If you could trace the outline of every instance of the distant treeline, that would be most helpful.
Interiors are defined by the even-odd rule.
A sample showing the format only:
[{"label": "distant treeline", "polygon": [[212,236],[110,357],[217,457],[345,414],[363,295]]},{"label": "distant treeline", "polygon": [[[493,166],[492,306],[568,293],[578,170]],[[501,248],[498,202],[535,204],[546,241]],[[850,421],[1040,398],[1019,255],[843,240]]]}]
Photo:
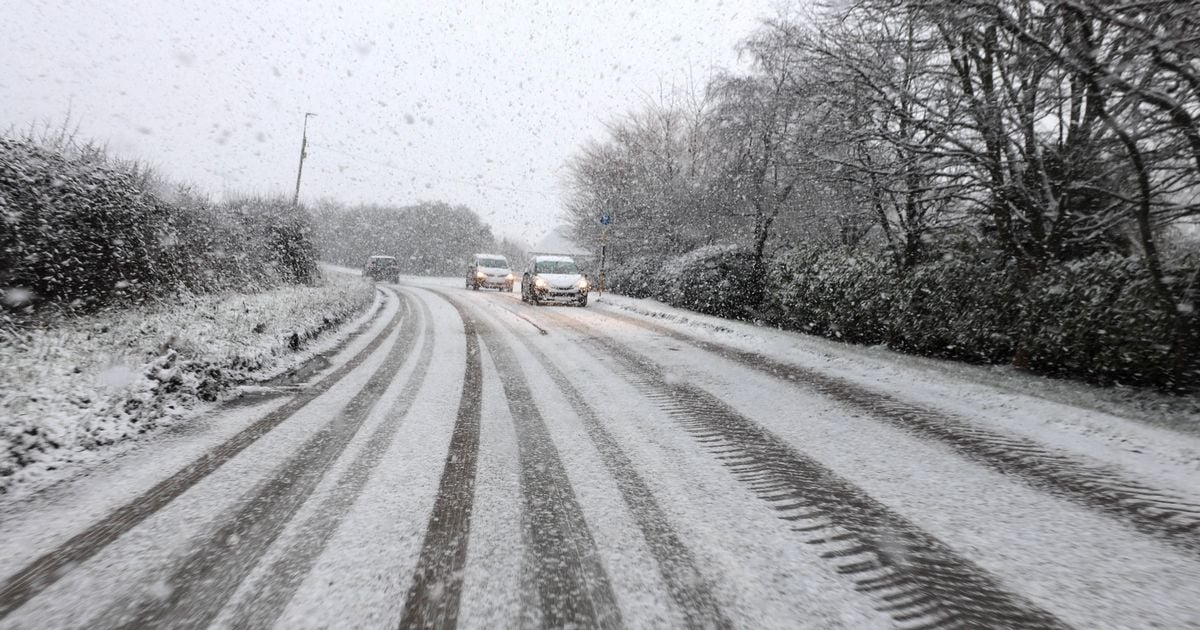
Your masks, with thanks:
[{"label": "distant treeline", "polygon": [[526,246],[504,238],[497,238],[476,213],[467,207],[439,202],[424,202],[408,206],[367,205],[347,207],[331,203],[322,203],[314,211],[315,222],[322,259],[340,265],[360,268],[371,255],[389,255],[398,258],[402,274],[456,276],[464,273],[470,257],[477,252],[505,254],[512,265],[517,266],[523,262]]},{"label": "distant treeline", "polygon": [[[740,44],[752,71],[715,75],[702,90],[673,93],[609,124],[607,137],[582,149],[571,164],[573,222],[579,241],[595,245],[606,235],[614,282],[631,292],[654,292],[668,301],[907,351],[999,363],[1105,382],[1137,382],[1182,389],[1200,384],[1200,52],[1200,0],[1113,3],[1102,0],[864,0],[781,14]],[[599,226],[599,215],[612,216],[612,226]],[[690,277],[663,278],[674,270]]]},{"label": "distant treeline", "polygon": [[33,321],[40,315],[52,313],[80,313],[141,302],[178,291],[201,293],[230,289],[254,291],[284,283],[311,282],[317,269],[308,213],[279,198],[246,197],[216,202],[187,188],[172,185],[139,163],[112,159],[102,148],[65,141],[48,143],[31,138],[0,138],[0,315],[10,324]]}]

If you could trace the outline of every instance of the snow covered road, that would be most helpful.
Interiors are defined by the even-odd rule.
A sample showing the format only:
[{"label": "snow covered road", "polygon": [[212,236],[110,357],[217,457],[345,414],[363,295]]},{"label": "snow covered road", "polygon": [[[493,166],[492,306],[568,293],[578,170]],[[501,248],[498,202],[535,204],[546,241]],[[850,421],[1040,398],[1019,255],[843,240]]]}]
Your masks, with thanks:
[{"label": "snow covered road", "polygon": [[872,628],[963,627],[1200,628],[1200,438],[1028,395],[996,390],[968,378],[866,359],[791,334],[720,322],[701,325],[637,300],[607,299],[585,308],[525,306],[514,294],[464,290],[458,279],[411,279],[386,288],[387,302],[359,335],[306,383],[222,409],[183,435],[161,435],[92,475],[0,507],[0,628],[83,627],[507,627]]}]

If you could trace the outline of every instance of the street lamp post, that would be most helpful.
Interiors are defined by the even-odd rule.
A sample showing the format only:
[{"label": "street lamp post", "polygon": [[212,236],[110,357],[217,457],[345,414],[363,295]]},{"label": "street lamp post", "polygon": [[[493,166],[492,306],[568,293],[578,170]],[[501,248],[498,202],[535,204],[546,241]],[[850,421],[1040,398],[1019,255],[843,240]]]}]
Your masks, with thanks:
[{"label": "street lamp post", "polygon": [[303,166],[306,155],[307,140],[306,135],[308,118],[317,115],[307,111],[304,116],[304,122],[302,136],[302,143],[293,202],[293,206],[297,206],[298,202]]}]

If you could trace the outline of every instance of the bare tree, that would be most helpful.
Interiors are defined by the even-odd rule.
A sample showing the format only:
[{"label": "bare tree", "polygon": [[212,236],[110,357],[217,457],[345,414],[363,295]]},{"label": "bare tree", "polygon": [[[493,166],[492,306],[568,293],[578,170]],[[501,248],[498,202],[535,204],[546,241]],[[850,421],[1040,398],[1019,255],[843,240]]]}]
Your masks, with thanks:
[{"label": "bare tree", "polygon": [[769,25],[774,37],[797,54],[804,64],[821,72],[796,73],[812,83],[798,93],[807,93],[806,110],[821,113],[823,142],[810,144],[809,154],[829,167],[820,177],[847,185],[854,194],[849,200],[868,206],[898,264],[905,269],[923,260],[929,233],[954,223],[949,208],[966,194],[963,169],[944,147],[944,119],[959,107],[952,95],[947,95],[936,72],[936,55],[928,39],[929,29],[907,11],[896,14],[870,5],[860,5],[809,25],[776,20]]},{"label": "bare tree", "polygon": [[710,126],[720,148],[721,169],[716,183],[727,192],[723,211],[736,220],[748,223],[750,247],[758,266],[763,266],[768,242],[775,233],[781,216],[797,221],[797,192],[807,187],[811,193],[820,190],[813,175],[814,163],[809,157],[812,145],[820,142],[821,112],[807,109],[804,95],[810,83],[796,74],[810,69],[796,63],[796,53],[768,32],[744,42],[744,50],[753,57],[756,72],[748,76],[723,75],[715,79],[709,87],[715,103]]},{"label": "bare tree", "polygon": [[678,254],[708,243],[730,227],[714,209],[723,191],[712,185],[712,135],[706,127],[708,102],[701,96],[666,91],[655,100],[648,100],[641,110],[608,125],[608,139],[585,146],[568,164],[571,194],[567,208],[576,234],[585,242],[597,244],[603,231],[597,220],[602,214],[612,217],[612,224],[607,227],[615,256],[663,257]]}]

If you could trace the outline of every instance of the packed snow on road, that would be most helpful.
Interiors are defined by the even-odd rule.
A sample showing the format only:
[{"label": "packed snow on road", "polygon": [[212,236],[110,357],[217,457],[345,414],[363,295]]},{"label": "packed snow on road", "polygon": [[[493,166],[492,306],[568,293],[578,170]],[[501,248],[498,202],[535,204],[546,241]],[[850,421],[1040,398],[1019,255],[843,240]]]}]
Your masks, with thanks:
[{"label": "packed snow on road", "polygon": [[914,622],[1014,627],[1186,627],[1197,619],[1200,436],[1082,407],[1057,394],[990,385],[985,372],[958,372],[884,352],[846,351],[811,337],[686,313],[652,301],[604,296],[587,307],[526,305],[515,293],[465,291],[460,281],[409,277],[379,287],[382,303],[304,383],[210,408],[185,425],[174,425],[71,480],[6,505],[0,553],[7,561],[0,606],[4,627],[186,625],[309,627],[460,624],[465,627],[543,626],[891,627]]}]

